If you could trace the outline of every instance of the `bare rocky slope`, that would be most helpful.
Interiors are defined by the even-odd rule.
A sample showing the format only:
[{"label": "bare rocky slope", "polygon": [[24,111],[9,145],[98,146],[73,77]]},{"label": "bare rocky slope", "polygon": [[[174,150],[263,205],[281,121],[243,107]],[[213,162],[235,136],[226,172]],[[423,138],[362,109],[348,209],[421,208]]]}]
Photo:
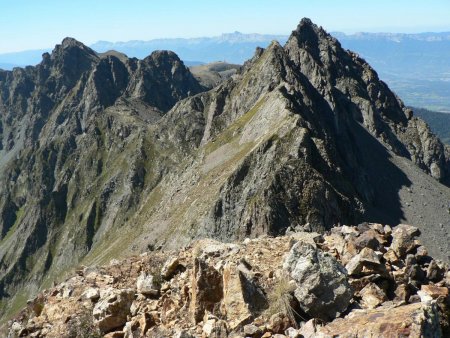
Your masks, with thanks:
[{"label": "bare rocky slope", "polygon": [[241,66],[224,62],[215,62],[211,63],[193,66],[189,67],[189,69],[196,79],[205,87],[211,89],[216,86],[223,82],[238,72]]},{"label": "bare rocky slope", "polygon": [[131,59],[117,53],[98,55],[74,39],[66,39],[37,66],[0,73],[0,237],[0,296],[7,315],[13,313],[42,287],[49,286],[79,262],[89,265],[107,262],[111,259],[158,248],[173,249],[190,243],[192,239],[209,237],[229,242],[262,235],[282,235],[289,229],[323,232],[338,224],[357,224],[362,221],[374,221],[392,225],[407,222],[421,227],[424,242],[433,256],[445,259],[449,249],[449,189],[450,175],[449,152],[423,121],[416,118],[377,76],[376,72],[356,54],[342,49],[338,41],[304,18],[284,46],[274,42],[265,50],[261,49],[236,73],[207,93],[173,52],[156,52],[143,60]]}]

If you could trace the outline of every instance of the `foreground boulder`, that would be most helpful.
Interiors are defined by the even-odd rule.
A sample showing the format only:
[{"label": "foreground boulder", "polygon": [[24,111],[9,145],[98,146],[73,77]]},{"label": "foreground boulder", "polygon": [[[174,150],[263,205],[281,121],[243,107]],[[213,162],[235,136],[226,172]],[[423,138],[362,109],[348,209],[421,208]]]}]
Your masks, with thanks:
[{"label": "foreground boulder", "polygon": [[224,298],[222,304],[222,312],[226,317],[228,319],[230,328],[233,330],[251,321],[254,317],[254,315],[258,313],[267,306],[267,302],[261,290],[247,278],[244,268],[235,266],[234,264],[228,264],[224,267],[223,276]]},{"label": "foreground boulder", "polygon": [[406,254],[419,245],[415,240],[415,236],[419,236],[420,232],[417,228],[410,225],[401,224],[396,227],[392,233],[392,239],[391,249],[398,255],[396,256],[401,256]]},{"label": "foreground boulder", "polygon": [[154,276],[150,274],[147,274],[143,273],[138,277],[137,282],[137,291],[142,294],[146,296],[157,296],[159,293],[159,286]]},{"label": "foreground boulder", "polygon": [[350,314],[346,318],[337,320],[319,329],[317,336],[333,337],[338,336],[341,338],[349,337],[408,337],[412,338],[427,337],[441,337],[441,332],[438,313],[435,305],[428,305],[421,303],[417,303],[404,306],[390,308],[382,307],[375,310],[355,311]]},{"label": "foreground boulder", "polygon": [[347,273],[343,266],[333,257],[309,244],[298,242],[291,249],[283,265],[284,269],[290,272],[290,276],[297,282],[297,287],[294,294],[303,311],[313,317],[328,321],[332,320],[341,313],[346,310],[353,296],[353,291],[348,281]]},{"label": "foreground boulder", "polygon": [[120,290],[110,289],[103,293],[99,301],[95,306],[93,310],[93,315],[100,330],[106,332],[122,327],[126,323],[134,297],[135,293],[133,289],[126,289]]},{"label": "foreground boulder", "polygon": [[222,276],[215,268],[211,266],[203,259],[199,258],[194,258],[194,269],[192,274],[191,289],[191,301],[190,308],[193,322],[197,323],[201,321],[206,311],[213,313],[218,304],[223,297]]}]

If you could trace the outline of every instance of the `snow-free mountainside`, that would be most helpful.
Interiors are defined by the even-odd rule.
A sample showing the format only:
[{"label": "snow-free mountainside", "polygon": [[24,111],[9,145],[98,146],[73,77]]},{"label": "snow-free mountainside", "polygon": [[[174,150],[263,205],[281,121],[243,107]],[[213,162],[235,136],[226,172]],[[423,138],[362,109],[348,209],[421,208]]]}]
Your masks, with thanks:
[{"label": "snow-free mountainside", "polygon": [[[368,252],[370,265],[392,263],[387,272],[414,266],[419,283],[403,281],[412,296],[432,282],[448,291],[446,278],[450,236],[450,151],[378,77],[376,72],[357,54],[343,49],[337,40],[307,19],[303,19],[283,46],[274,41],[267,49],[257,48],[254,57],[241,66],[218,71],[202,69],[194,76],[174,52],[158,51],[141,60],[116,52],[100,54],[68,37],[36,66],[0,72],[0,298],[4,321],[17,313],[30,298],[68,276],[79,266],[93,267],[148,251],[156,253],[180,249],[203,237],[225,242],[240,242],[247,238],[285,235],[287,231],[327,233],[335,226],[352,225],[368,222],[380,225],[379,234],[386,237]],[[345,262],[337,263],[313,247],[297,249],[315,257],[312,261],[332,268],[332,280],[348,305],[354,295],[354,289],[340,289],[339,284],[348,278]],[[404,223],[405,248],[396,253],[397,258],[383,257],[394,239],[384,225],[395,226]],[[135,293],[114,285],[119,294],[100,293],[99,298],[112,296],[109,303],[124,301],[129,310]],[[421,264],[410,261],[407,254],[417,255],[418,245],[413,238],[420,230],[427,257]],[[347,310],[328,299],[323,306],[335,314],[321,318],[313,312],[308,317],[329,321]],[[432,260],[440,278],[425,277]],[[411,310],[437,314],[435,307],[426,308],[417,305]],[[123,317],[117,327],[100,328],[105,334],[124,324]],[[221,278],[218,273],[205,271],[207,278]],[[226,332],[239,332],[242,323]],[[356,248],[350,254],[356,256],[362,253]],[[386,287],[386,299],[394,300]],[[192,297],[196,293],[189,288],[185,291]],[[207,304],[222,302],[219,298]]]}]

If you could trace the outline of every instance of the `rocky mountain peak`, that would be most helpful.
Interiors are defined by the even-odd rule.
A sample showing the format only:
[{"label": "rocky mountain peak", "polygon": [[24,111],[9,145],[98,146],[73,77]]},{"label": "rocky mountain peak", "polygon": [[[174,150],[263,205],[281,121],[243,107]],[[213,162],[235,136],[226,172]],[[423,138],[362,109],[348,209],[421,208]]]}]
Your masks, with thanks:
[{"label": "rocky mountain peak", "polygon": [[72,38],[65,38],[61,44],[57,45],[52,52],[49,61],[44,55],[42,64],[51,67],[52,71],[51,73],[55,79],[55,84],[61,95],[71,89],[77,82],[81,78],[83,74],[91,70],[94,65],[99,61],[99,58],[94,51],[80,42]]},{"label": "rocky mountain peak", "polygon": [[298,25],[296,29],[292,32],[291,37],[293,35],[297,37],[300,41],[306,43],[306,42],[313,43],[320,39],[330,39],[331,35],[326,32],[322,27],[315,24],[308,18],[303,18]]},{"label": "rocky mountain peak", "polygon": [[286,44],[289,48],[295,47],[295,49],[303,49],[312,55],[315,60],[319,60],[321,57],[320,52],[330,48],[335,53],[337,52],[341,54],[344,52],[341,47],[340,43],[333,37],[325,31],[322,27],[315,24],[308,18],[303,18],[295,30],[293,31]]},{"label": "rocky mountain peak", "polygon": [[67,37],[63,39],[60,46],[63,48],[77,47],[82,49],[87,48],[83,43],[79,41],[74,38],[70,37]]},{"label": "rocky mountain peak", "polygon": [[[197,238],[209,237],[229,242],[262,235],[282,235],[289,229],[325,232],[337,224],[353,224],[368,221],[394,225],[404,221],[419,226],[425,218],[433,221],[422,227],[425,243],[441,242],[430,246],[430,253],[439,258],[446,258],[449,243],[444,229],[436,224],[447,222],[448,214],[443,201],[450,200],[449,188],[439,183],[449,177],[449,158],[439,140],[430,133],[423,121],[414,118],[365,61],[340,47],[339,43],[309,20],[304,18],[284,47],[274,42],[266,50],[260,49],[240,71],[206,92],[175,53],[164,51],[155,52],[143,60],[112,55],[100,56],[74,39],[65,39],[41,65],[0,75],[0,113],[2,150],[0,164],[4,170],[0,179],[0,295],[1,303],[13,308],[47,282],[82,261],[86,264],[100,264],[121,256],[143,252],[150,248],[179,248]],[[431,204],[443,207],[424,208]]]},{"label": "rocky mountain peak", "polygon": [[157,64],[165,63],[182,62],[176,53],[166,50],[156,50],[158,51],[154,51],[145,59],[150,59]]},{"label": "rocky mountain peak", "polygon": [[147,57],[140,61],[135,76],[132,77],[131,82],[128,88],[128,92],[131,96],[136,97],[166,113],[178,101],[189,95],[195,94],[205,90],[198,82],[175,53],[171,51],[154,51]]},{"label": "rocky mountain peak", "polygon": [[52,51],[52,55],[53,59],[57,59],[60,57],[72,57],[85,58],[95,60],[98,58],[96,52],[82,43],[75,39],[70,37],[66,37],[60,44],[55,46],[54,50]]}]

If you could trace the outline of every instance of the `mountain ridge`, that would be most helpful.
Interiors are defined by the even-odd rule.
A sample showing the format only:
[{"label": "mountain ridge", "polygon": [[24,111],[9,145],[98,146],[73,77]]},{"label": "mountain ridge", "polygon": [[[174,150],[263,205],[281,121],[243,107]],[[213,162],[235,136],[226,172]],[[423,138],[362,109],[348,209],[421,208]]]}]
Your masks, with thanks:
[{"label": "mountain ridge", "polygon": [[[401,96],[408,106],[422,107],[434,110],[450,111],[446,98],[449,92],[448,81],[449,48],[448,32],[411,34],[403,33],[365,33],[347,34],[336,32],[330,34],[338,37],[345,48],[355,51],[372,64],[377,70],[381,78],[385,81]],[[221,34],[221,36],[186,39],[171,39],[137,40],[125,42],[116,42],[100,41],[90,46],[101,53],[114,49],[131,57],[143,58],[155,50],[167,49],[175,51],[185,63],[191,65],[199,62],[206,63],[221,61],[241,64],[249,58],[256,47],[267,47],[273,39],[283,44],[287,39],[288,35],[245,34],[237,32]],[[28,64],[37,64],[41,59],[41,54],[50,50],[25,51],[25,52],[0,55],[0,62],[10,64],[7,68],[11,70],[14,65],[23,67]]]},{"label": "mountain ridge", "polygon": [[[378,77],[375,71],[357,55],[342,49],[339,42],[309,20],[303,19],[284,47],[275,41],[266,49],[257,49],[255,55],[235,74],[209,91],[203,88],[173,52],[156,52],[142,60],[119,58],[113,55],[98,56],[89,48],[71,39],[66,39],[36,67],[0,72],[0,98],[2,149],[0,160],[3,176],[0,206],[2,237],[0,244],[0,283],[4,300],[16,293],[7,305],[11,310],[26,299],[25,282],[30,294],[50,283],[75,264],[98,264],[120,256],[153,248],[173,248],[188,244],[193,238],[212,237],[228,241],[268,234],[283,234],[289,226],[324,232],[337,223],[354,224],[365,218],[395,224],[402,220],[419,223],[419,215],[408,214],[399,190],[414,187],[410,194],[417,200],[422,191],[414,185],[415,179],[391,159],[402,159],[418,170],[413,173],[441,193],[440,197],[430,196],[428,203],[450,199],[447,185],[450,173],[448,152],[423,121],[416,118]],[[425,244],[436,242],[443,247],[431,247],[432,254],[447,260],[448,241],[444,228],[434,223],[423,227]],[[433,206],[436,218],[447,225],[448,215],[445,206]]]}]

